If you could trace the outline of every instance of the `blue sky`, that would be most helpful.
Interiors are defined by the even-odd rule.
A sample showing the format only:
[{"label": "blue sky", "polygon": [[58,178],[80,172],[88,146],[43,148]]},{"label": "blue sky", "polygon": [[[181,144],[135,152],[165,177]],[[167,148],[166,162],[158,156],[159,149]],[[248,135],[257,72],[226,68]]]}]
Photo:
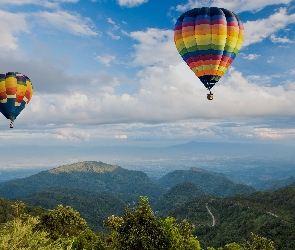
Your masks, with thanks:
[{"label": "blue sky", "polygon": [[[31,79],[35,91],[31,102],[15,121],[15,129],[9,130],[9,121],[1,116],[0,123],[0,140],[2,145],[83,145],[87,146],[102,145],[126,145],[161,146],[192,141],[224,141],[245,142],[282,143],[294,145],[295,137],[295,1],[289,0],[163,0],[22,0],[0,0],[0,72],[17,71],[27,75]],[[245,38],[242,49],[230,68],[214,88],[214,100],[210,102],[206,99],[207,91],[199,80],[182,60],[175,47],[173,40],[173,32],[175,21],[183,12],[193,7],[214,6],[226,8],[238,14],[242,20],[245,28]]]}]

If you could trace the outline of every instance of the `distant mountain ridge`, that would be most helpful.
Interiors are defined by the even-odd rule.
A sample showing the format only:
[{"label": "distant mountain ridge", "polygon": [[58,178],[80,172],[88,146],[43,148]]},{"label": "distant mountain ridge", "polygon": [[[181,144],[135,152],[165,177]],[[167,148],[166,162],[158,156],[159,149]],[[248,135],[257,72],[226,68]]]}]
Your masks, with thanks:
[{"label": "distant mountain ridge", "polygon": [[205,193],[215,196],[220,197],[232,196],[238,194],[250,194],[256,190],[252,187],[241,184],[237,184],[227,178],[224,174],[216,173],[193,167],[188,170],[177,170],[169,173],[164,176],[157,181],[159,185],[164,188],[170,188],[180,183],[185,182],[190,182],[196,185],[196,187]]},{"label": "distant mountain ridge", "polygon": [[163,189],[150,180],[146,174],[140,171],[128,170],[115,165],[92,161],[84,161],[86,162],[77,163],[63,166],[36,174],[29,177],[14,180],[3,183],[0,184],[0,197],[9,198],[22,198],[32,193],[41,191],[53,187],[61,187],[74,188],[98,192],[106,191],[120,193],[127,193],[147,196],[155,199],[163,193]]},{"label": "distant mountain ridge", "polygon": [[128,170],[116,165],[112,165],[101,162],[91,161],[85,161],[62,166],[21,179],[17,179],[0,184],[0,197],[9,198],[21,198],[33,193],[55,187],[73,188],[97,192],[102,192],[104,191],[125,194],[130,194],[148,196],[152,202],[158,199],[163,193],[165,189],[171,188],[177,184],[184,182],[188,182],[192,183],[200,190],[206,194],[221,197],[231,196],[237,194],[248,194],[255,191],[255,189],[245,185],[237,184],[230,180],[223,174],[216,173],[197,168],[192,168],[188,170],[177,170],[169,173],[159,179],[157,183],[151,181],[147,175],[143,171]]}]

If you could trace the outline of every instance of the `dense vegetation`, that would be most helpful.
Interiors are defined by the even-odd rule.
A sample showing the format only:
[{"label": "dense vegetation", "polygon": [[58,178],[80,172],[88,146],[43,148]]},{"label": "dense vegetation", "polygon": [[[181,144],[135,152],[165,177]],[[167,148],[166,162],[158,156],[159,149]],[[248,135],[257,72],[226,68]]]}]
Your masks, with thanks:
[{"label": "dense vegetation", "polygon": [[[130,171],[119,167],[98,162],[86,162],[67,165],[29,177],[5,183],[0,186],[0,194],[5,193],[5,197],[15,197],[10,200],[0,199],[0,236],[4,244],[18,239],[22,242],[23,232],[28,238],[32,237],[42,248],[27,247],[22,249],[83,249],[140,249],[229,249],[234,250],[257,249],[273,249],[273,245],[278,249],[286,250],[295,249],[295,214],[295,184],[270,192],[255,192],[252,188],[235,184],[221,175],[194,168],[186,171],[174,171],[155,184],[143,173],[139,171]],[[14,235],[12,228],[18,228],[20,235]],[[145,197],[150,196],[144,194],[150,194],[152,198],[150,204]],[[0,245],[0,249],[14,249],[4,247]],[[218,191],[219,196],[211,195]],[[236,194],[228,197],[229,193]],[[25,202],[26,206],[18,200]],[[257,248],[253,247],[256,243]],[[53,246],[57,248],[48,248]]]},{"label": "dense vegetation", "polygon": [[141,195],[148,196],[152,200],[158,197],[163,193],[163,189],[150,180],[146,174],[140,171],[135,171],[124,169],[120,167],[99,162],[84,162],[82,163],[76,163],[62,166],[58,168],[47,171],[43,171],[39,173],[26,178],[13,180],[5,183],[0,183],[0,197],[9,198],[22,198],[34,192],[45,190],[52,187],[64,187],[81,189],[91,191],[106,191],[127,194],[137,194],[138,198]]},{"label": "dense vegetation", "polygon": [[[96,234],[90,230],[85,220],[81,217],[79,213],[68,206],[66,207],[59,205],[55,209],[44,212],[38,217],[32,216],[24,213],[25,207],[24,203],[18,202],[12,205],[14,213],[14,218],[1,225],[0,230],[0,249],[6,250],[17,249],[29,250],[30,249],[47,250],[52,249],[59,250],[64,249],[68,250],[72,249],[81,250],[120,250],[124,249],[128,250],[159,250],[163,249],[188,250],[202,250],[200,243],[197,237],[193,235],[194,225],[185,220],[179,223],[173,217],[169,217],[162,219],[156,217],[148,201],[147,197],[141,197],[136,207],[132,208],[126,205],[124,214],[122,217],[111,215],[108,219],[104,221],[104,225],[109,229],[110,234]],[[272,240],[252,234],[250,240],[246,240],[239,244],[234,242],[226,244],[223,248],[219,246],[218,250],[226,249],[231,250],[275,250]],[[208,247],[207,250],[214,250],[214,247]]]},{"label": "dense vegetation", "polygon": [[161,187],[166,188],[170,188],[180,183],[186,182],[190,182],[196,185],[199,189],[205,193],[210,194],[214,196],[221,197],[231,196],[237,194],[243,193],[244,194],[249,194],[255,191],[255,189],[251,187],[244,185],[235,183],[231,181],[223,174],[210,172],[202,169],[192,168],[188,170],[177,170],[169,173],[162,177],[158,182]]}]

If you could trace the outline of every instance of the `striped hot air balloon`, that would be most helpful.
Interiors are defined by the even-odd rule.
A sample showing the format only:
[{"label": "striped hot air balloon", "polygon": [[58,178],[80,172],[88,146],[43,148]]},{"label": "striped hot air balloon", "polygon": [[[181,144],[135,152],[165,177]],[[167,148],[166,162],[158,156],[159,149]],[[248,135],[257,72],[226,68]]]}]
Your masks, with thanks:
[{"label": "striped hot air balloon", "polygon": [[[190,68],[201,81],[209,91],[221,78],[231,64],[241,48],[244,37],[244,28],[242,23],[238,16],[227,9],[214,7],[203,7],[201,8],[195,8],[182,14],[177,20],[174,31],[174,39],[176,47],[179,53]],[[211,92],[207,96],[208,100],[213,100],[213,94]]]},{"label": "striped hot air balloon", "polygon": [[13,128],[13,122],[20,113],[30,101],[32,97],[33,93],[33,86],[29,78],[22,74],[15,72],[9,72],[5,74],[5,73],[0,74],[0,111],[6,118],[11,120],[10,128]]}]

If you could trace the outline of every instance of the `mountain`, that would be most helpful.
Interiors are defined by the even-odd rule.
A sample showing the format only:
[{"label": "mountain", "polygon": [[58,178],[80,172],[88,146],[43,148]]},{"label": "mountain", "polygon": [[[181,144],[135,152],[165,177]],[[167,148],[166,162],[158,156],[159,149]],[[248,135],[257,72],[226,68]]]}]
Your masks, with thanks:
[{"label": "mountain", "polygon": [[275,190],[283,188],[287,186],[293,185],[294,187],[295,181],[295,177],[291,176],[291,177],[280,180],[274,180],[266,182],[265,182],[264,186],[264,190],[274,191]]},{"label": "mountain", "polygon": [[158,180],[158,184],[162,187],[168,189],[177,184],[184,182],[190,182],[196,185],[197,188],[203,192],[214,196],[221,197],[231,196],[237,194],[249,194],[255,191],[255,189],[251,187],[241,184],[237,184],[230,180],[223,174],[216,173],[197,168],[191,168],[188,170],[177,170],[169,173],[164,176]]},{"label": "mountain", "polygon": [[133,195],[128,196],[130,201],[126,201],[127,194],[124,196],[125,200],[122,199],[119,194],[115,194],[110,192],[96,192],[72,188],[56,187],[52,187],[48,189],[30,194],[21,200],[30,206],[40,206],[46,209],[54,209],[57,205],[62,204],[65,206],[69,206],[78,211],[82,217],[86,220],[92,230],[97,231],[95,232],[107,230],[103,225],[103,220],[105,220],[112,214],[120,216],[124,215],[123,214],[124,208],[127,203],[131,203],[134,199],[136,202],[138,197],[131,196]]},{"label": "mountain", "polygon": [[185,183],[181,183],[177,184],[170,189],[161,196],[155,204],[154,209],[159,212],[159,215],[164,215],[166,214],[174,208],[194,198],[199,196],[204,195],[204,193],[196,187],[197,186],[190,182],[183,182]]},{"label": "mountain", "polygon": [[106,191],[124,194],[130,194],[141,195],[150,197],[151,201],[158,198],[163,193],[163,189],[151,181],[146,174],[140,171],[136,171],[124,169],[116,165],[111,165],[100,162],[90,161],[86,161],[68,165],[64,165],[47,171],[43,171],[37,174],[24,178],[10,181],[0,184],[0,197],[11,198],[22,198],[32,193],[44,190],[53,187],[59,187],[74,188],[98,192]]},{"label": "mountain", "polygon": [[[295,217],[294,213],[295,209],[295,187],[290,186],[285,188],[277,190],[272,193],[268,192],[256,192],[249,195],[238,195],[224,198],[220,198],[209,196],[201,196],[180,205],[169,211],[169,215],[178,218],[180,221],[185,219],[197,226],[195,233],[203,244],[204,248],[209,245],[215,247],[224,245],[228,242],[241,242],[249,237],[250,232],[263,236],[275,242],[276,249],[295,249]],[[216,225],[212,226],[212,217],[208,210],[208,208],[214,217]]]}]

